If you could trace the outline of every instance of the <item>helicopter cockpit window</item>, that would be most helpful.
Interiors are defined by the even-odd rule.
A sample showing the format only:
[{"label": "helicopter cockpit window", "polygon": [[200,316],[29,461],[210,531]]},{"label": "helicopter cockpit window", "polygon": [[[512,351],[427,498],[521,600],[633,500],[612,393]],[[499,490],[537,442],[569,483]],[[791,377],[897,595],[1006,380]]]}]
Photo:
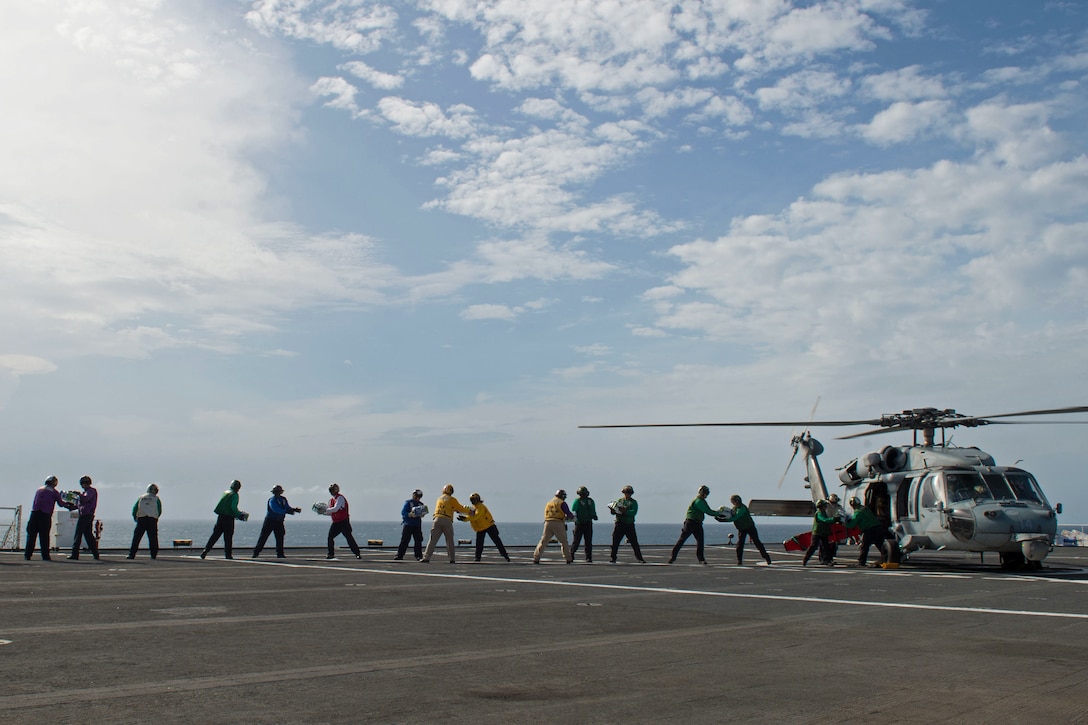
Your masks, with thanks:
[{"label": "helicopter cockpit window", "polygon": [[1013,500],[1016,498],[1012,490],[1004,477],[996,473],[991,474],[983,474],[983,478],[988,486],[991,494],[994,499],[1001,500]]},{"label": "helicopter cockpit window", "polygon": [[946,484],[950,503],[978,498],[986,498],[990,495],[981,477],[973,473],[948,472],[946,476]]},{"label": "helicopter cockpit window", "polygon": [[1005,472],[1005,477],[1017,500],[1030,502],[1040,504],[1045,503],[1036,483],[1030,475],[1026,473]]}]

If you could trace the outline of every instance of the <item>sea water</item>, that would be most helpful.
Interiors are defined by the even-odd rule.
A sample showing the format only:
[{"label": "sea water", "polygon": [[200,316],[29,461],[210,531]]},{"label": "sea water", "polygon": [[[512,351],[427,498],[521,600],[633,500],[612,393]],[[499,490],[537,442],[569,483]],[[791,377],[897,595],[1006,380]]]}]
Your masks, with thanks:
[{"label": "sea water", "polygon": [[[174,540],[192,539],[193,547],[202,547],[212,533],[214,519],[163,519],[159,523],[160,548],[170,549]],[[325,547],[329,528],[329,519],[299,518],[288,517],[285,522],[287,547]],[[386,548],[399,545],[402,527],[399,521],[352,521],[353,534],[358,543],[365,548],[368,540],[381,540]],[[809,521],[797,519],[795,523],[765,523],[756,520],[761,539],[770,551],[781,550],[781,543],[792,536],[810,529]],[[500,534],[506,546],[534,546],[540,541],[544,522],[499,523]],[[635,523],[640,546],[673,545],[680,534],[680,522],[675,524]],[[100,543],[101,548],[129,548],[134,527],[131,520],[104,520]],[[251,517],[248,522],[236,521],[234,545],[238,549],[253,548],[263,525],[263,518]],[[707,546],[720,546],[726,543],[730,534],[737,534],[734,525],[708,521],[704,526]],[[609,519],[594,523],[594,545],[610,545],[613,525]],[[455,522],[455,538],[475,540],[475,534],[468,523]],[[429,520],[423,522],[425,545],[430,527]],[[265,547],[274,551],[274,537],[270,537]],[[568,536],[573,535],[573,525],[568,525]],[[492,546],[490,539],[485,539],[485,549]],[[694,547],[694,538],[689,538],[687,546]],[[338,537],[337,546],[343,546],[343,539]],[[146,550],[146,538],[140,546]],[[223,546],[221,539],[216,548]]]}]

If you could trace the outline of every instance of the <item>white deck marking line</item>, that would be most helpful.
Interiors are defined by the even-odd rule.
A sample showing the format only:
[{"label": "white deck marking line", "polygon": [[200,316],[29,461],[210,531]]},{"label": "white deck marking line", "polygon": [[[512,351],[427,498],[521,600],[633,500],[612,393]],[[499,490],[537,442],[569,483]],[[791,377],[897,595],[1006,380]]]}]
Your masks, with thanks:
[{"label": "white deck marking line", "polygon": [[727,598],[828,604],[848,606],[962,613],[974,613],[1084,620],[1088,620],[1088,613],[1057,612],[1003,609],[982,607],[965,607],[897,602],[877,602],[833,598],[727,592],[582,582],[555,580],[536,580],[461,574],[447,574],[432,572],[408,572],[323,565],[307,565],[255,560],[240,560],[247,564],[379,574],[416,577],[454,579],[498,583],[532,584],[546,586],[561,586],[618,591],[633,591],[651,593],[691,595]]}]

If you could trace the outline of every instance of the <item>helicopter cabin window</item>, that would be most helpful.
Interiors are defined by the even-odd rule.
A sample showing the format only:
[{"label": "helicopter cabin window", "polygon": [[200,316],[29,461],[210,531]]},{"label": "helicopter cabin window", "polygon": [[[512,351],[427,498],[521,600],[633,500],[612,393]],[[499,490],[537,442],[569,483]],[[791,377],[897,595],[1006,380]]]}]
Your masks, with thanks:
[{"label": "helicopter cabin window", "polygon": [[995,474],[983,474],[983,478],[987,485],[993,498],[997,500],[1012,500],[1016,498],[1010,486],[1002,475],[994,473]]},{"label": "helicopter cabin window", "polygon": [[946,477],[946,482],[948,493],[949,503],[970,500],[976,498],[987,498],[989,494],[981,478],[976,473],[958,472],[947,472]]},{"label": "helicopter cabin window", "polygon": [[1043,499],[1036,483],[1030,475],[1024,472],[1006,472],[1005,477],[1017,500],[1030,502],[1039,504],[1043,504]]},{"label": "helicopter cabin window", "polygon": [[934,509],[942,497],[942,488],[936,475],[930,474],[925,477],[919,490],[919,509]]}]

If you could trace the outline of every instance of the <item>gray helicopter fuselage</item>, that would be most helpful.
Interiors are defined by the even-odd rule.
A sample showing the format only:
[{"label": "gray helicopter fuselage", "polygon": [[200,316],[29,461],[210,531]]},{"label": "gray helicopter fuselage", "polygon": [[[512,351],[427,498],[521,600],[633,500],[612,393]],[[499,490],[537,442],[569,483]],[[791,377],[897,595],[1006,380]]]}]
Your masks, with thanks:
[{"label": "gray helicopter fuselage", "polygon": [[[889,446],[851,461],[839,471],[840,485],[845,489],[842,499],[859,498],[885,522],[904,553],[922,549],[938,549],[1001,553],[1002,562],[1043,561],[1051,549],[1057,532],[1057,513],[1030,472],[1015,467],[997,466],[991,455],[975,447],[917,446]],[[817,460],[823,446],[811,438],[802,444],[813,498],[826,497],[828,490]]]}]

